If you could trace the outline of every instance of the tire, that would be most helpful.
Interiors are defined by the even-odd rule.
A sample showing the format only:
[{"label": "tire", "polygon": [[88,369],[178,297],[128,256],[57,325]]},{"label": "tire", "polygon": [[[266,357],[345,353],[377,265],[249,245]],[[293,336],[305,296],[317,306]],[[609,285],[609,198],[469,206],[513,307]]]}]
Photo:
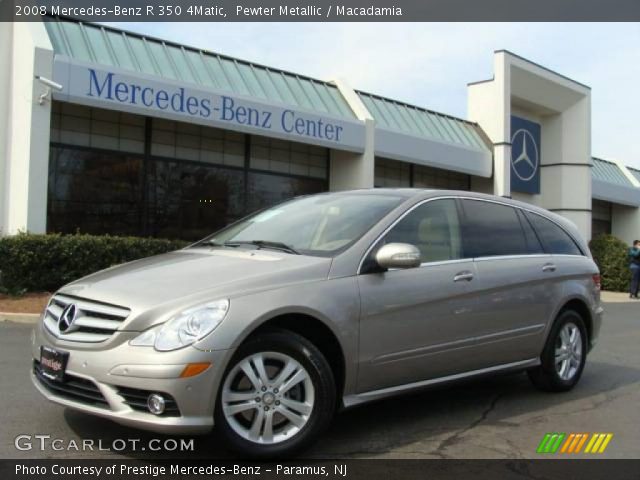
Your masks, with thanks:
[{"label": "tire", "polygon": [[[571,390],[579,381],[585,366],[587,351],[587,333],[583,319],[580,314],[573,310],[562,310],[558,316],[552,327],[541,356],[541,365],[528,371],[529,378],[539,390],[554,392],[562,392]],[[579,334],[579,338],[572,337],[575,331]],[[567,346],[567,334],[570,340]]]},{"label": "tire", "polygon": [[[303,337],[287,330],[274,330],[257,335],[240,346],[230,361],[219,390],[214,416],[215,425],[230,449],[245,457],[263,459],[290,457],[311,445],[329,424],[335,412],[336,400],[336,387],[332,371],[326,359],[316,346]],[[264,369],[259,369],[259,363],[264,364]]]}]

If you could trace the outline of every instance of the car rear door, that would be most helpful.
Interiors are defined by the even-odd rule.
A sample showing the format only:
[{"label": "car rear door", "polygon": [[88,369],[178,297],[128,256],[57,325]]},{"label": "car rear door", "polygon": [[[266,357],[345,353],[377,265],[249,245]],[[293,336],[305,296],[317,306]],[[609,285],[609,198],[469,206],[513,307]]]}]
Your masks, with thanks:
[{"label": "car rear door", "polygon": [[474,343],[470,349],[480,368],[527,360],[537,357],[547,321],[555,304],[554,299],[558,294],[557,290],[548,287],[552,272],[552,257],[545,252],[534,230],[519,209],[510,205],[482,199],[462,199],[465,256],[473,257],[477,274],[477,282],[473,282],[473,294],[477,300],[472,316]]}]

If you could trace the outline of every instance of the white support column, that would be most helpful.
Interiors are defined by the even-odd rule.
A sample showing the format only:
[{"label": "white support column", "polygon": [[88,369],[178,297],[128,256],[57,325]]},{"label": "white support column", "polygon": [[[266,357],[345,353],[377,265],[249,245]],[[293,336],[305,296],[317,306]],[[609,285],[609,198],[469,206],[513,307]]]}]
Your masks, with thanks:
[{"label": "white support column", "polygon": [[612,217],[611,221],[612,225],[612,235],[613,235],[630,244],[635,240],[640,239],[640,208],[615,204],[612,205]]},{"label": "white support column", "polygon": [[11,134],[10,129],[11,125],[10,120],[11,75],[11,67],[13,56],[13,32],[14,24],[9,22],[2,22],[0,25],[0,236],[7,233],[7,220],[9,200],[8,197],[8,186],[6,174],[9,150],[8,145]]},{"label": "white support column", "polygon": [[511,82],[511,70],[505,52],[497,52],[494,57],[494,70],[495,74],[494,87],[496,90],[496,103],[495,108],[497,112],[497,121],[498,119],[497,132],[498,137],[494,142],[494,194],[500,196],[507,197],[511,197],[511,92],[510,88]]},{"label": "white support column", "polygon": [[51,104],[50,94],[41,105],[38,98],[47,91],[47,87],[35,79],[36,75],[51,79],[53,66],[53,50],[43,23],[15,22],[13,26],[12,37],[7,48],[12,51],[8,61],[10,80],[8,92],[8,104],[3,113],[0,107],[6,138],[4,144],[4,155],[6,163],[4,171],[5,213],[3,233],[14,234],[23,231],[43,234],[46,230],[48,170]]},{"label": "white support column", "polygon": [[488,136],[493,144],[493,178],[488,181],[481,179],[474,179],[472,186],[473,190],[508,197],[512,194],[510,188],[511,133],[510,129],[511,107],[511,74],[508,60],[504,52],[497,52],[494,56],[494,79],[468,84],[468,116],[470,120],[478,123]]},{"label": "white support column", "polygon": [[372,188],[374,184],[375,164],[375,122],[372,116],[365,106],[356,92],[342,78],[334,81],[341,94],[355,114],[357,118],[365,123],[365,149],[363,153],[355,153],[336,150],[330,150],[330,168],[329,189],[332,191],[365,188]]}]

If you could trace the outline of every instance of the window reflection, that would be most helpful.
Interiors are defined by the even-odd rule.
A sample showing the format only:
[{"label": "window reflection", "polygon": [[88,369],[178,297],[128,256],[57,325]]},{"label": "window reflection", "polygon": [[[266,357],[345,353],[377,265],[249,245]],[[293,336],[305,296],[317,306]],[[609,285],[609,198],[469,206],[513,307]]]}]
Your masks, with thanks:
[{"label": "window reflection", "polygon": [[[50,156],[47,228],[49,232],[149,236],[195,240],[202,238],[252,212],[296,196],[327,191],[326,168],[328,150],[317,147],[305,147],[305,153],[297,152],[300,146],[281,141],[268,149],[281,145],[287,147],[292,157],[288,160],[294,166],[298,154],[303,155],[306,175],[295,175],[289,171],[266,173],[244,168],[244,151],[245,139],[243,135],[225,132],[220,139],[214,135],[218,130],[196,127],[201,135],[197,161],[191,161],[185,139],[175,142],[172,158],[153,155],[155,143],[153,136],[146,150],[152,152],[150,156],[84,146],[53,143],[50,150]],[[252,144],[250,164],[263,153],[257,144]],[[177,132],[187,137],[187,126],[174,126]],[[153,120],[159,124],[152,129],[154,136],[166,122]],[[91,115],[97,118],[100,111],[92,108]],[[215,158],[204,155],[204,145]]]},{"label": "window reflection", "polygon": [[326,181],[317,179],[294,177],[288,177],[270,174],[251,172],[248,176],[248,187],[247,210],[248,213],[279,203],[292,197],[326,191]]},{"label": "window reflection", "polygon": [[142,158],[120,154],[113,154],[65,148],[52,148],[50,155],[48,217],[48,231],[71,233],[78,231],[95,234],[135,235],[140,233],[142,214],[141,202],[142,194]]},{"label": "window reflection", "polygon": [[148,176],[149,230],[152,235],[158,237],[197,239],[201,238],[244,216],[244,175],[241,170],[223,169],[206,165],[169,161],[150,161]]}]

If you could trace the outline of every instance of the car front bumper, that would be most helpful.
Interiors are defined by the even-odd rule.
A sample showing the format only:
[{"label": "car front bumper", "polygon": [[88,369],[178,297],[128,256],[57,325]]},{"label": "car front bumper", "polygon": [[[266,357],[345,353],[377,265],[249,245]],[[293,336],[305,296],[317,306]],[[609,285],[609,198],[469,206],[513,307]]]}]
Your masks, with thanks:
[{"label": "car front bumper", "polygon": [[[68,342],[60,341],[39,324],[35,327],[32,339],[33,367],[31,371],[31,379],[37,390],[47,399],[58,404],[91,414],[110,419],[122,425],[165,434],[195,434],[209,432],[213,426],[213,415],[218,388],[230,350],[202,351],[190,346],[171,352],[157,352],[151,347],[135,347],[129,345],[129,340],[138,334],[134,332],[119,332],[115,334],[124,336],[111,343],[116,344],[112,349],[84,344],[72,345]],[[58,383],[39,374],[40,348],[44,345],[69,354],[64,383]],[[176,410],[160,415],[154,415],[147,410],[144,395],[157,392],[174,401]],[[188,363],[211,362],[207,370],[195,376],[184,378],[179,377]],[[131,392],[137,396],[132,402]]]}]

